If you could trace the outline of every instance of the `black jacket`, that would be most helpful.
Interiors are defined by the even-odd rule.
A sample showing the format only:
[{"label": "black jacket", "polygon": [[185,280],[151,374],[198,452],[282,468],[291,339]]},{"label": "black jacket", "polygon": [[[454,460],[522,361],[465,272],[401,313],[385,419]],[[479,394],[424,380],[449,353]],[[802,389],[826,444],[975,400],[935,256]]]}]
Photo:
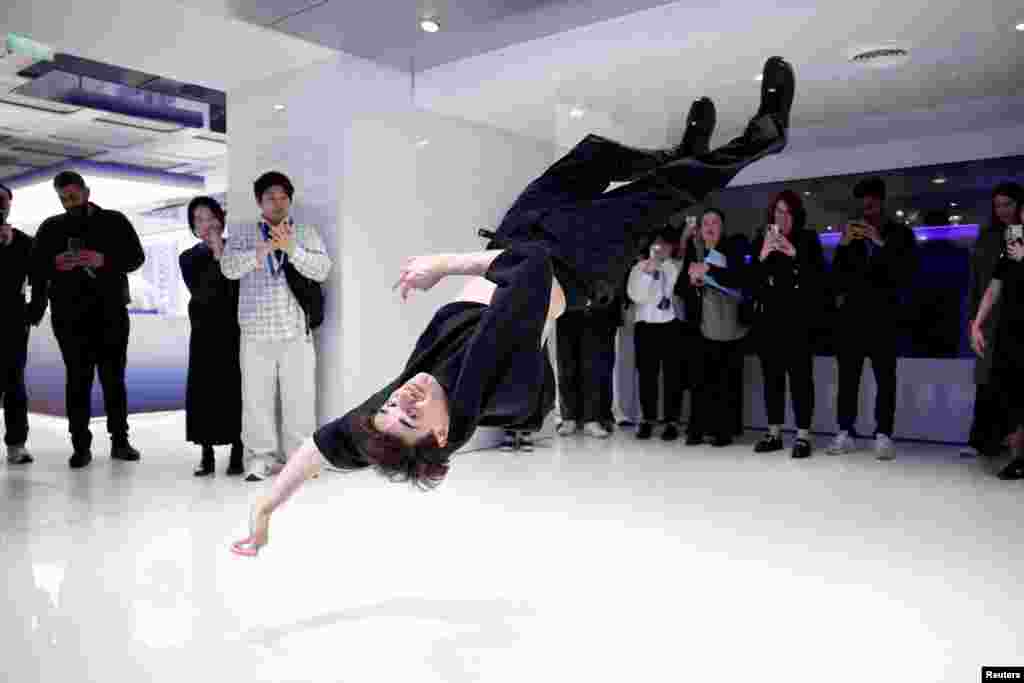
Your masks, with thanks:
[{"label": "black jacket", "polygon": [[[85,218],[62,214],[48,218],[38,229],[32,263],[33,302],[29,320],[35,325],[41,319],[48,299],[52,305],[53,319],[71,319],[98,306],[104,310],[124,309],[130,301],[127,274],[136,270],[144,263],[145,257],[139,238],[132,225],[122,213],[104,209],[90,203],[91,213]],[[104,265],[95,271],[95,278],[89,276],[83,267],[66,272],[57,272],[55,264],[56,257],[68,249],[68,240],[73,237],[81,239],[82,248],[99,252],[104,255]]]},{"label": "black jacket", "polygon": [[752,259],[749,273],[750,293],[756,300],[759,308],[757,322],[762,326],[785,333],[793,323],[799,323],[809,330],[821,326],[825,309],[826,265],[823,250],[818,233],[807,228],[791,232],[790,240],[796,251],[796,258],[774,251],[762,262],[759,257],[766,237],[763,232],[755,239],[751,251]]},{"label": "black jacket", "polygon": [[880,231],[885,246],[879,247],[872,245],[875,254],[869,259],[867,240],[855,240],[849,245],[837,247],[833,263],[833,280],[834,292],[842,302],[839,308],[839,319],[848,323],[881,322],[896,325],[900,320],[900,308],[904,292],[910,287],[917,271],[917,253],[915,236],[909,227],[889,221]]},{"label": "black jacket", "polygon": [[[749,270],[746,259],[750,256],[750,244],[747,237],[740,234],[723,236],[717,249],[726,256],[728,267],[723,269],[715,266],[710,267],[709,274],[713,276],[716,282],[724,287],[746,291],[749,287]],[[695,240],[691,238],[688,242],[682,268],[673,293],[682,300],[685,307],[687,322],[698,327],[702,324],[702,289],[690,285],[689,271],[690,265],[698,262]]]},{"label": "black jacket", "polygon": [[[5,325],[13,323],[22,328],[28,321],[28,313],[24,295],[24,285],[30,274],[30,265],[34,239],[15,228],[11,244],[0,247],[0,311]],[[39,298],[40,294],[33,288],[33,300]]]}]

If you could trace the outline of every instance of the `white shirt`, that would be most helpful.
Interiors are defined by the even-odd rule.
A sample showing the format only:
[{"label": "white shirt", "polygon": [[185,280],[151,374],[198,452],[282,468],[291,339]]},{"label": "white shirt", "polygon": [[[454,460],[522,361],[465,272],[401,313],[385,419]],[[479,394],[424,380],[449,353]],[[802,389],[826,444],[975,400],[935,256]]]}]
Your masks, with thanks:
[{"label": "white shirt", "polygon": [[[664,323],[677,319],[677,310],[681,310],[681,305],[673,293],[682,265],[679,260],[665,259],[654,273],[645,273],[638,262],[631,271],[627,285],[627,295],[635,303],[635,322]],[[659,309],[658,305],[665,297],[673,304],[666,309]]]}]

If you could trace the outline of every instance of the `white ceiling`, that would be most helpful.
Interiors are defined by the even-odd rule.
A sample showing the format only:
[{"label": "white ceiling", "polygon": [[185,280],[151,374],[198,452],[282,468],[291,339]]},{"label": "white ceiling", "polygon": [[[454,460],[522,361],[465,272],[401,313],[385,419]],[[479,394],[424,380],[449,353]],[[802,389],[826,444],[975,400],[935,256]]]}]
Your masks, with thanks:
[{"label": "white ceiling", "polygon": [[[797,95],[793,112],[793,129],[815,129],[833,144],[850,144],[846,129],[881,140],[892,134],[887,125],[864,127],[865,116],[887,121],[890,115],[910,115],[915,132],[923,126],[921,111],[967,107],[990,122],[998,116],[1004,125],[1024,122],[1024,112],[1018,104],[988,115],[972,101],[1024,94],[1024,34],[1013,27],[1024,19],[1024,9],[1012,2],[960,2],[953,0],[923,0],[798,3],[784,1],[697,8],[686,2],[673,3],[430,69],[416,76],[417,102],[428,109],[547,139],[573,105],[589,112],[577,123],[582,130],[592,128],[591,119],[607,123],[629,141],[647,144],[674,142],[692,99],[709,94],[718,104],[720,141],[739,132],[758,104],[759,87],[754,79],[768,55],[781,54],[795,65],[797,76]],[[893,41],[912,49],[909,64],[886,70],[866,69],[847,62],[850,47]],[[943,129],[959,117],[936,119]],[[805,144],[818,145],[816,136]]]}]

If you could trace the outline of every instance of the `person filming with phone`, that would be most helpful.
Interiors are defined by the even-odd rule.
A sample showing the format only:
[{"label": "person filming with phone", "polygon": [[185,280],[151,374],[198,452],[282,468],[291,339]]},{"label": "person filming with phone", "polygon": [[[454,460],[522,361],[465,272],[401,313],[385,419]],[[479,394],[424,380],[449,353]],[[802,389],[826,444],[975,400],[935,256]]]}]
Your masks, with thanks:
[{"label": "person filming with phone", "polygon": [[786,379],[788,375],[797,431],[791,455],[795,458],[806,458],[812,454],[811,430],[814,404],[814,333],[820,326],[824,310],[825,263],[823,250],[817,232],[806,228],[807,214],[800,196],[792,191],[783,191],[776,196],[767,211],[768,226],[753,245],[754,258],[751,269],[751,289],[761,307],[753,328],[759,353],[764,381],[764,395],[769,431],[753,448],[758,454],[783,450],[781,431],[785,418]]},{"label": "person filming with phone", "polygon": [[141,267],[145,259],[139,237],[124,213],[104,209],[89,201],[90,191],[81,175],[72,171],[63,171],[54,178],[54,188],[66,212],[49,218],[38,228],[32,262],[33,303],[29,315],[30,324],[39,325],[48,299],[51,306],[51,322],[66,368],[66,404],[73,450],[68,466],[76,470],[91,463],[91,393],[94,375],[98,372],[103,391],[108,430],[111,438],[111,457],[116,460],[137,461],[141,455],[129,444],[125,377],[129,331],[127,305],[130,300],[127,275]]},{"label": "person filming with phone", "polygon": [[861,213],[842,228],[842,237],[833,260],[833,280],[839,310],[835,331],[838,372],[838,433],[827,452],[835,456],[853,451],[859,400],[859,389],[865,360],[870,359],[877,386],[875,413],[875,455],[880,460],[891,460],[896,456],[892,440],[895,423],[897,379],[898,333],[903,293],[909,289],[917,269],[916,241],[912,229],[887,218],[884,212],[886,185],[880,177],[871,177],[856,183],[853,196],[861,203]]}]

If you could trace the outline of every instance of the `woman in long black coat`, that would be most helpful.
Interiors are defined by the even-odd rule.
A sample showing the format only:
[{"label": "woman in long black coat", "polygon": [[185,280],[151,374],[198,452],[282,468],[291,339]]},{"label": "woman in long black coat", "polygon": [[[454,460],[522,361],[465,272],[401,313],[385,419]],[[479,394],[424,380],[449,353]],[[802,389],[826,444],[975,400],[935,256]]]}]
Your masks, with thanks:
[{"label": "woman in long black coat", "polygon": [[214,446],[231,444],[232,448],[227,475],[240,475],[244,472],[241,433],[242,399],[239,349],[240,331],[238,321],[238,282],[227,279],[222,273],[219,261],[224,249],[224,211],[213,198],[198,197],[189,202],[188,219],[191,230],[202,242],[182,253],[179,262],[183,278],[191,294],[189,309],[191,329],[186,397],[186,440],[202,446],[202,460],[195,476],[208,476],[214,472]]}]

